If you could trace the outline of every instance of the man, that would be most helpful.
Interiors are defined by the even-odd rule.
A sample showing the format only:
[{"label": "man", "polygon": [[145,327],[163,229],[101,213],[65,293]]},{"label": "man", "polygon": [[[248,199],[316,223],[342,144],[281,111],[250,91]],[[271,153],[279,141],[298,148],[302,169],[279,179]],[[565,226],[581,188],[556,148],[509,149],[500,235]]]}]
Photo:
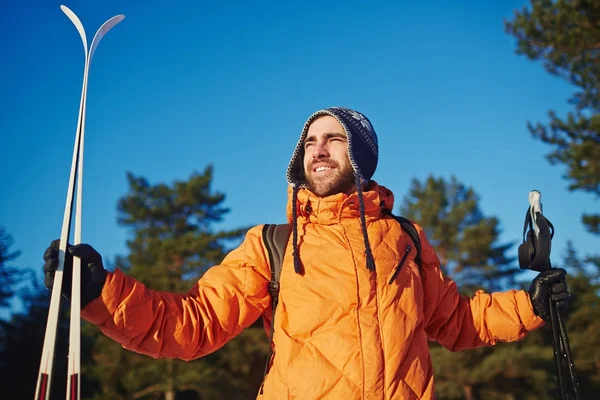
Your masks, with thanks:
[{"label": "man", "polygon": [[[538,274],[528,291],[517,290],[488,294],[479,291],[471,298],[461,297],[454,282],[442,275],[438,259],[421,228],[417,226],[421,243],[421,267],[415,263],[415,245],[389,213],[393,208],[394,194],[371,179],[378,161],[378,140],[370,121],[361,113],[345,108],[334,107],[316,112],[307,121],[288,167],[287,176],[289,184],[287,214],[293,229],[281,272],[279,298],[275,316],[272,358],[258,399],[434,399],[433,368],[428,350],[428,340],[434,340],[452,351],[492,345],[499,341],[518,341],[548,320],[548,295],[564,304],[568,299],[564,270],[554,269]],[[69,253],[82,259],[82,317],[100,328],[102,332],[128,349],[154,357],[172,357],[191,360],[215,351],[271,309],[268,285],[270,278],[269,261],[259,225],[249,230],[240,246],[228,254],[221,264],[210,268],[187,294],[175,294],[153,291],[120,271],[108,272],[103,268],[101,256],[88,244],[69,247]],[[46,284],[50,289],[57,264],[58,242],[54,241],[45,254]],[[72,256],[67,261],[66,270],[72,266]]]}]

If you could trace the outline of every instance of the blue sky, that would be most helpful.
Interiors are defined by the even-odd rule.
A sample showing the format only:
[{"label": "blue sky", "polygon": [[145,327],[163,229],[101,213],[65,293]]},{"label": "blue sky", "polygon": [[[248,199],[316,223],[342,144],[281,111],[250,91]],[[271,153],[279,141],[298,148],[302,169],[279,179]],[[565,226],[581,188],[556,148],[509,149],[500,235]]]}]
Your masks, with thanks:
[{"label": "blue sky", "polygon": [[[413,2],[383,6],[366,6],[367,2],[227,2],[73,1],[66,3],[82,20],[89,38],[106,19],[122,12],[127,18],[105,36],[96,52],[89,76],[84,168],[83,240],[97,248],[107,259],[125,253],[126,230],[117,225],[116,203],[127,191],[125,175],[128,170],[153,182],[185,179],[211,162],[215,167],[214,188],[227,194],[226,205],[231,209],[223,228],[284,221],[286,196],[285,170],[305,119],[315,110],[332,105],[350,106],[368,115],[380,137],[380,161],[374,179],[396,192],[396,211],[413,177],[456,175],[458,179],[478,191],[484,213],[500,217],[504,241],[519,241],[529,190],[540,189],[545,211],[557,229],[552,251],[555,260],[562,255],[568,238],[584,253],[597,247],[597,239],[582,229],[580,213],[597,211],[598,203],[590,195],[568,192],[563,168],[550,166],[543,156],[550,148],[529,137],[526,121],[546,121],[549,108],[563,115],[573,88],[546,73],[541,66],[515,54],[515,41],[504,32],[502,21],[525,1],[505,1],[492,5],[466,0],[456,7],[445,1]],[[14,249],[23,252],[14,264],[41,270],[43,252],[51,240],[60,236],[78,109],[84,58],[80,38],[56,1],[5,0],[0,18],[4,40],[0,41],[1,67],[0,223],[15,239]]]}]

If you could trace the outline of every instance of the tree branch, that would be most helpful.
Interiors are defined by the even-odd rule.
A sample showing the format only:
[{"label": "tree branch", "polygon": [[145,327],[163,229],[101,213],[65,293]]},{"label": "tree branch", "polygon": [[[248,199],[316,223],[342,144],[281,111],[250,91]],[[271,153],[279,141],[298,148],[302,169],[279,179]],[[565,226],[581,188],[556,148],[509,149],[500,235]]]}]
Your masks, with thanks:
[{"label": "tree branch", "polygon": [[137,399],[142,397],[151,393],[162,391],[164,390],[164,384],[156,384],[147,387],[133,394],[133,399]]}]

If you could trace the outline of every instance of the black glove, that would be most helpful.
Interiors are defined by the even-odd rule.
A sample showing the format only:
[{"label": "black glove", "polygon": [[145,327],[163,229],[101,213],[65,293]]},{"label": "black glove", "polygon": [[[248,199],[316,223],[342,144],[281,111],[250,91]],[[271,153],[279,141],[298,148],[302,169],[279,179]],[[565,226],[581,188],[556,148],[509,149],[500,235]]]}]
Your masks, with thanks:
[{"label": "black glove", "polygon": [[550,306],[548,296],[550,296],[552,300],[560,308],[564,308],[568,305],[568,301],[570,296],[568,292],[566,280],[566,271],[561,268],[551,268],[539,273],[537,277],[533,280],[529,289],[529,293],[534,313],[546,321],[550,320]]},{"label": "black glove", "polygon": [[[89,245],[85,244],[81,244],[73,246],[68,245],[65,259],[62,289],[62,294],[66,299],[70,300],[71,292],[73,255],[81,259],[81,308],[83,308],[93,300],[100,296],[106,277],[106,271],[103,266],[101,255],[93,248]],[[44,253],[44,257],[45,263],[43,268],[45,277],[44,281],[45,285],[48,289],[52,290],[55,272],[58,266],[58,257],[60,240],[54,240]]]}]

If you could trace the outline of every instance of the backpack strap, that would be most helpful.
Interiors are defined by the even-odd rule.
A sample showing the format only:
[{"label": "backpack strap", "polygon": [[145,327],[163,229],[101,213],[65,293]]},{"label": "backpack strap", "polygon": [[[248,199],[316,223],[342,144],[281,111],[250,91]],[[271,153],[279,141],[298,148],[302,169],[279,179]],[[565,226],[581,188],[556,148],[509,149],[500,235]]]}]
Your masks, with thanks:
[{"label": "backpack strap", "polygon": [[395,215],[390,211],[384,208],[384,213],[393,218],[401,225],[402,230],[408,234],[412,241],[416,249],[417,253],[414,260],[417,265],[422,276],[421,242],[419,234],[413,223],[408,219],[404,217]]},{"label": "backpack strap", "polygon": [[262,234],[264,243],[267,249],[271,273],[271,279],[269,283],[269,291],[272,297],[273,320],[278,300],[279,286],[279,282],[284,254],[291,232],[291,224],[267,224],[264,225]]},{"label": "backpack strap", "polygon": [[[263,384],[267,373],[273,349],[272,346],[273,342],[275,311],[278,303],[279,291],[279,282],[285,250],[291,233],[292,224],[264,224],[262,231],[262,238],[268,254],[271,273],[271,277],[268,288],[271,298],[271,305],[272,312],[270,324],[269,347],[263,379]],[[260,391],[262,395],[263,386],[261,385]]]}]

